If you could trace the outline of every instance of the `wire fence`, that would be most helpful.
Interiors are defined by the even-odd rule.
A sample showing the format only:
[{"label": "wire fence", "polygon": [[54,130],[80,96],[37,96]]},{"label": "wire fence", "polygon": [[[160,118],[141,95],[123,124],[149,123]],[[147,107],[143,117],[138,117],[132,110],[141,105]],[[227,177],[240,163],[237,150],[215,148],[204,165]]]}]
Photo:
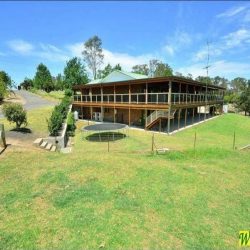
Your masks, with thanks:
[{"label": "wire fence", "polygon": [[154,153],[158,154],[167,153],[171,151],[179,151],[192,150],[197,151],[201,149],[212,148],[218,148],[228,150],[242,150],[250,148],[250,132],[248,136],[242,135],[235,130],[231,133],[226,135],[222,134],[218,136],[209,133],[207,134],[196,129],[185,133],[177,133],[173,135],[169,135],[165,133],[146,131],[139,129],[128,128],[126,132],[122,131],[114,132],[106,132],[86,134],[81,133],[81,140],[79,143],[84,147],[84,151],[106,153],[104,152],[143,154]]}]

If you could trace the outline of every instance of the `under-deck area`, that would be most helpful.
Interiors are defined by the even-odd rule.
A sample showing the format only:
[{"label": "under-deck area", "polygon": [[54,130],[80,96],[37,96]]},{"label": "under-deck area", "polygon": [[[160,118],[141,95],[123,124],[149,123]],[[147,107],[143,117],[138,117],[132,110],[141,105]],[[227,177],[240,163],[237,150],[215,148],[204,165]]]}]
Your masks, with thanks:
[{"label": "under-deck area", "polygon": [[[103,122],[110,122],[127,124],[131,127],[135,127],[155,131],[170,133],[186,127],[188,126],[205,120],[220,114],[222,113],[221,106],[219,105],[215,105],[211,106],[208,106],[207,109],[203,106],[190,107],[176,108],[172,108],[170,117],[168,114],[169,110],[162,111],[160,110],[153,110],[131,109],[118,108],[100,107],[75,107],[74,109],[78,111],[79,117],[81,119],[92,121]],[[159,116],[152,118],[153,122],[149,120],[152,116],[156,116],[157,115]]]}]

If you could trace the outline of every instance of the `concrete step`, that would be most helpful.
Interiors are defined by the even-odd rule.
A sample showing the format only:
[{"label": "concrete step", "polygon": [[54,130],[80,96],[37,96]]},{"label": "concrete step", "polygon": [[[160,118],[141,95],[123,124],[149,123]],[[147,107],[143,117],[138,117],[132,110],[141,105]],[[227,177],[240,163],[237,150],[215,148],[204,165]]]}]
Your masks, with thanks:
[{"label": "concrete step", "polygon": [[45,149],[48,150],[50,150],[51,149],[53,145],[50,143],[48,143]]},{"label": "concrete step", "polygon": [[170,150],[167,148],[159,148],[155,150],[157,151],[156,152],[159,154],[164,154]]},{"label": "concrete step", "polygon": [[47,141],[43,141],[41,145],[39,146],[42,148],[46,148],[46,147],[48,143]]},{"label": "concrete step", "polygon": [[55,152],[56,150],[56,146],[52,146],[50,150],[51,152]]},{"label": "concrete step", "polygon": [[43,138],[37,138],[33,143],[33,145],[39,147],[43,142]]}]

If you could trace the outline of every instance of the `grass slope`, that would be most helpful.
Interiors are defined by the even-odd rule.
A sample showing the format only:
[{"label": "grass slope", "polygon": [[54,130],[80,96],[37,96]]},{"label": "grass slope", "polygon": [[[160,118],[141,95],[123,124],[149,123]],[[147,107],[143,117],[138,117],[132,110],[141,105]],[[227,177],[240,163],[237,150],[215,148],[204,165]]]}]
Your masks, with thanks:
[{"label": "grass slope", "polygon": [[30,91],[33,93],[38,95],[48,100],[55,101],[61,100],[64,96],[64,91],[52,91],[48,93],[42,90],[36,89],[31,89]]},{"label": "grass slope", "polygon": [[[28,123],[26,127],[30,129],[31,129],[31,131],[35,133],[42,134],[43,136],[47,136],[48,132],[47,118],[48,120],[50,116],[53,109],[54,108],[49,106],[47,107],[41,108],[33,110],[27,112],[27,119]],[[0,119],[0,123],[4,124],[5,130],[7,131],[15,128],[15,123],[11,123],[9,122],[5,119]]]},{"label": "grass slope", "polygon": [[[31,249],[36,248],[54,248],[61,249],[98,248],[103,247],[111,249],[122,248],[138,248],[235,249],[238,245],[238,230],[249,229],[250,213],[249,184],[250,170],[249,166],[250,158],[249,151],[232,151],[233,133],[236,129],[236,145],[239,146],[250,143],[250,118],[235,115],[225,115],[172,136],[155,134],[156,145],[176,149],[167,155],[154,155],[150,154],[152,133],[134,130],[130,130],[128,138],[110,144],[110,153],[107,152],[107,143],[91,142],[82,139],[81,132],[77,130],[74,140],[75,145],[72,154],[53,154],[48,152],[35,150],[24,153],[17,148],[0,156],[0,249],[17,248]],[[197,134],[197,151],[193,152],[193,140],[195,130]],[[37,127],[34,113],[29,113],[33,128]],[[77,129],[83,125],[80,121]]]}]

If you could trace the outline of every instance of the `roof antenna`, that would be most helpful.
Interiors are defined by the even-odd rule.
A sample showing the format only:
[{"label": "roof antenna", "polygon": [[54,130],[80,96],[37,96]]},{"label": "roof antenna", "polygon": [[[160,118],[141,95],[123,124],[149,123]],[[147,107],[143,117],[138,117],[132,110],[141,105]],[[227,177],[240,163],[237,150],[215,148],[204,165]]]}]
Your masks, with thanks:
[{"label": "roof antenna", "polygon": [[206,67],[205,67],[202,69],[206,69],[207,77],[207,81],[208,79],[208,70],[211,66],[210,64],[209,66],[209,61],[210,57],[209,52],[209,46],[210,44],[207,40],[207,63]]},{"label": "roof antenna", "polygon": [[206,120],[207,105],[207,96],[208,80],[208,69],[212,66],[210,65],[209,64],[209,58],[210,60],[209,51],[209,46],[210,44],[207,39],[207,63],[206,67],[202,68],[205,69],[206,69],[206,74],[207,72],[206,79],[206,85],[205,100],[205,112],[204,117]]}]

